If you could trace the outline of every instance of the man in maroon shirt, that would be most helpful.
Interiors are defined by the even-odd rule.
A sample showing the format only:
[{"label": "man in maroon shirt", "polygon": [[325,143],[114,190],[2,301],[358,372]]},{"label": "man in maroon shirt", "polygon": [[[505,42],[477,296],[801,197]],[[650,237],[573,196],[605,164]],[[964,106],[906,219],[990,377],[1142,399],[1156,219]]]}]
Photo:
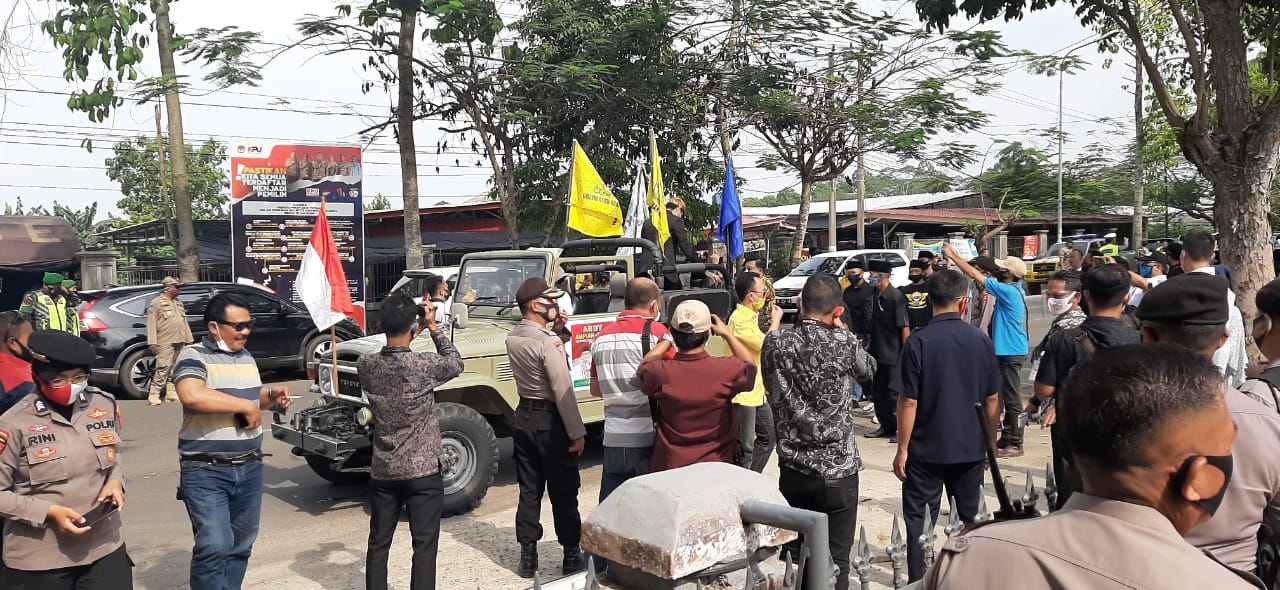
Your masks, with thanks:
[{"label": "man in maroon shirt", "polygon": [[[642,391],[645,395],[656,399],[659,413],[651,466],[651,472],[673,469],[701,462],[718,462],[735,463],[740,450],[731,402],[734,395],[753,389],[757,370],[751,352],[732,335],[719,317],[713,316],[703,301],[687,300],[676,307],[671,320],[671,337],[678,352],[673,360],[662,360],[672,343],[665,340],[654,347],[638,370],[637,377]],[[712,357],[704,349],[712,333],[727,342],[735,357]]]},{"label": "man in maroon shirt", "polygon": [[33,330],[33,325],[23,314],[17,311],[0,312],[0,415],[17,402],[35,389],[32,379],[30,360],[30,350],[27,346],[27,341]]}]

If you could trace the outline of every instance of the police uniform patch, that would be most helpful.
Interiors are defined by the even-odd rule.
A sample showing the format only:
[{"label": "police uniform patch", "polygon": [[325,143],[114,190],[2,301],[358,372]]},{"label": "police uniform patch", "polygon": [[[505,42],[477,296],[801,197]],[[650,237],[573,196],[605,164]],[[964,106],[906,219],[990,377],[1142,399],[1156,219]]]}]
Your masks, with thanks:
[{"label": "police uniform patch", "polygon": [[57,455],[57,451],[54,447],[45,446],[40,449],[36,455],[36,459],[43,460],[51,458]]},{"label": "police uniform patch", "polygon": [[112,448],[107,448],[106,453],[106,457],[109,462],[114,463],[115,455],[116,453],[115,448],[111,447]]},{"label": "police uniform patch", "polygon": [[3,452],[5,449],[10,436],[8,432],[4,430],[0,430],[0,452]]},{"label": "police uniform patch", "polygon": [[34,424],[28,428],[29,432],[34,433],[41,433],[45,432],[51,428],[47,425],[38,423]]},{"label": "police uniform patch", "polygon": [[34,405],[35,410],[39,414],[44,414],[48,412],[47,405],[41,400],[35,400]]},{"label": "police uniform patch", "polygon": [[103,445],[109,445],[116,444],[117,440],[114,434],[109,432],[107,432],[98,436],[98,442]]},{"label": "police uniform patch", "polygon": [[88,418],[96,420],[106,416],[111,412],[99,408],[95,408],[93,411],[87,414]]}]

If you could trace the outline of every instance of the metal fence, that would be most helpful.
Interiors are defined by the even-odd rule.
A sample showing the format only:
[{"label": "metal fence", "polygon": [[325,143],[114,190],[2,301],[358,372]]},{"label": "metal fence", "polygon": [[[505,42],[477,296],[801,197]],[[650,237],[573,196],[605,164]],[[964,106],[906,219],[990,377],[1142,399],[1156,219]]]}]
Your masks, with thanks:
[{"label": "metal fence", "polygon": [[[176,263],[172,264],[142,265],[121,267],[117,268],[118,286],[132,286],[158,284],[167,276],[177,277],[179,273]],[[200,281],[229,282],[233,280],[230,265],[223,263],[201,264],[199,268]]]}]

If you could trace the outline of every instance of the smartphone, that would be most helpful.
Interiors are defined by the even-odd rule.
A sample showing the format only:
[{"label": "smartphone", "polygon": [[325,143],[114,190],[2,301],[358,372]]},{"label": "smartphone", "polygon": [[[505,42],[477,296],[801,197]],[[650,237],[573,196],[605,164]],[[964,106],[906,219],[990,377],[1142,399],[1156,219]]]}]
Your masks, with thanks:
[{"label": "smartphone", "polygon": [[235,416],[235,420],[238,428],[243,429],[247,429],[249,424],[247,417],[242,414],[237,413]]},{"label": "smartphone", "polygon": [[100,522],[110,515],[117,511],[118,507],[115,503],[108,499],[92,509],[88,512],[82,515],[83,523],[78,525],[81,527],[91,527]]}]

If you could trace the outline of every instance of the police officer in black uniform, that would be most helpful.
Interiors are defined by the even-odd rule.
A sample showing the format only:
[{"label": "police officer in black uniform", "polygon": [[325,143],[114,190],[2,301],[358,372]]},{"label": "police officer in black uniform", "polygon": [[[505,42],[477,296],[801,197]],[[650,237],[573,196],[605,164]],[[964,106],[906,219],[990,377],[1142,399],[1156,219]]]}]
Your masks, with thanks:
[{"label": "police officer in black uniform", "polygon": [[127,590],[132,588],[132,563],[125,550],[119,510],[124,508],[125,494],[117,447],[119,442],[117,406],[112,396],[86,384],[95,355],[91,345],[73,334],[57,331],[41,331],[31,334],[28,343],[33,355],[32,371],[36,387],[0,418],[0,513],[4,526],[3,560],[9,570],[3,587],[8,590]]}]

